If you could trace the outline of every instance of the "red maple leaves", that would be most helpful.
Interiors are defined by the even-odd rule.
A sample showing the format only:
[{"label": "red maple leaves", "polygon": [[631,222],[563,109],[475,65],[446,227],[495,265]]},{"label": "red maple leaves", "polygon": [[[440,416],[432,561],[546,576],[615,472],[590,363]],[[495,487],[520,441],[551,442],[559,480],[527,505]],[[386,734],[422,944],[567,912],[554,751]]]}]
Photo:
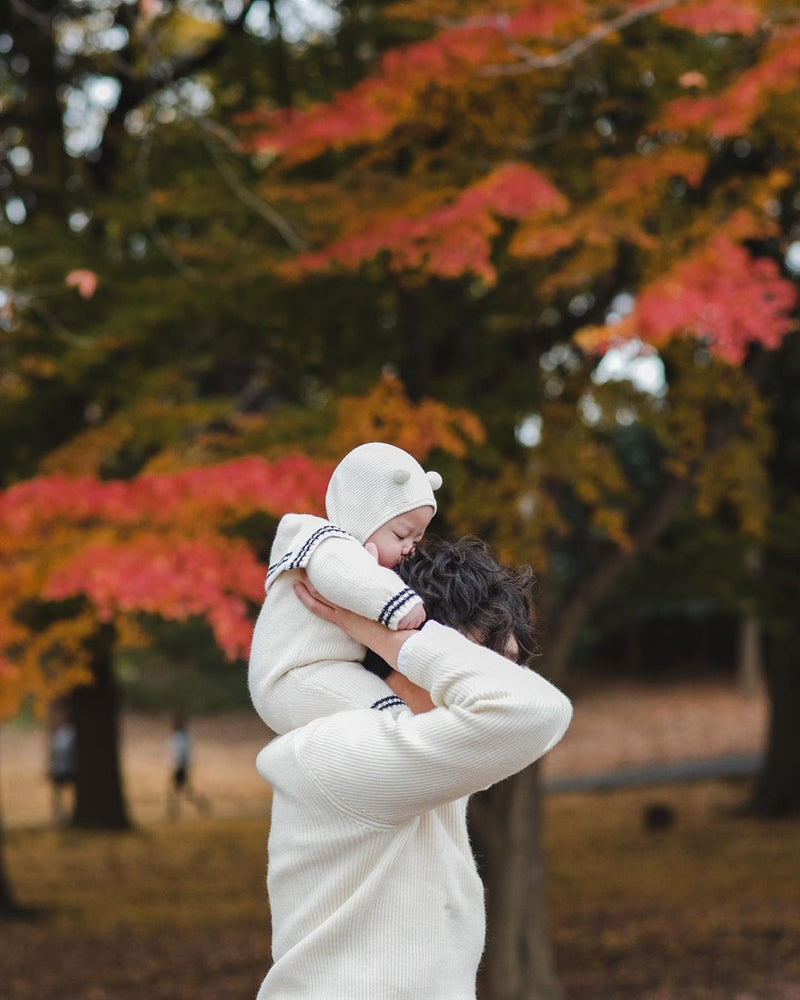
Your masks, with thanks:
[{"label": "red maple leaves", "polygon": [[192,525],[215,522],[251,510],[264,510],[277,515],[292,508],[319,514],[330,469],[316,464],[303,456],[290,456],[270,464],[257,457],[247,457],[208,467],[191,468],[175,474],[143,475],[131,480],[102,481],[89,476],[75,479],[59,475],[24,481],[0,494],[0,528],[16,533],[43,530],[49,523],[64,519],[76,525],[103,522],[121,527],[125,525],[158,524],[191,531]]},{"label": "red maple leaves", "polygon": [[[138,613],[148,613],[176,621],[199,615],[211,625],[217,644],[229,659],[247,657],[252,629],[252,608],[262,600],[265,568],[250,545],[234,533],[238,522],[258,511],[277,517],[292,509],[320,513],[330,468],[299,455],[269,463],[253,456],[214,466],[188,469],[175,474],[143,475],[129,481],[101,481],[94,478],[40,477],[14,486],[0,494],[0,551],[5,569],[0,582],[0,670],[5,676],[0,691],[0,715],[15,711],[23,697],[32,695],[40,704],[88,677],[83,671],[85,641],[100,621],[114,620],[127,635],[133,634]],[[41,601],[57,601],[80,596],[87,602],[47,626],[29,621],[23,609]]]},{"label": "red maple leaves", "polygon": [[703,129],[721,138],[728,138],[745,134],[773,96],[796,89],[800,72],[800,27],[796,26],[777,33],[766,49],[763,57],[756,65],[741,74],[725,89],[714,95],[677,98],[666,107],[660,123],[662,127],[675,130]]},{"label": "red maple leaves", "polygon": [[486,177],[465,189],[454,200],[422,215],[414,216],[405,211],[386,212],[379,218],[372,217],[368,228],[334,242],[320,251],[301,254],[286,270],[294,276],[320,271],[335,266],[352,269],[383,251],[389,255],[390,265],[395,271],[423,269],[429,274],[444,278],[455,278],[470,273],[490,284],[495,281],[495,271],[490,259],[493,239],[499,231],[498,218],[533,220],[563,213],[568,205],[566,199],[543,174],[523,163],[508,163],[498,167]]},{"label": "red maple leaves", "polygon": [[640,294],[633,312],[618,324],[585,329],[578,336],[579,342],[588,349],[603,350],[615,341],[636,337],[657,347],[674,337],[693,336],[703,340],[716,356],[733,364],[741,364],[750,345],[757,342],[768,348],[775,348],[795,324],[790,314],[797,302],[797,289],[792,283],[782,278],[774,262],[766,258],[753,258],[748,251],[724,234],[709,241],[707,246],[646,287]]}]

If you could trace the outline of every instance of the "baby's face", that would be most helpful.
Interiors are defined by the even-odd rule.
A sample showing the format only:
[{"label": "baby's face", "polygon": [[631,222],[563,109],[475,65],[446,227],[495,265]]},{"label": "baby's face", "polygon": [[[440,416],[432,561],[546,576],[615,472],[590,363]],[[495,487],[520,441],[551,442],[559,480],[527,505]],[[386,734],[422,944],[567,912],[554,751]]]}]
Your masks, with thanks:
[{"label": "baby's face", "polygon": [[434,514],[432,506],[421,506],[398,516],[385,523],[372,534],[366,542],[376,545],[378,552],[378,562],[382,567],[395,568],[402,558],[412,552],[416,543],[422,538]]}]

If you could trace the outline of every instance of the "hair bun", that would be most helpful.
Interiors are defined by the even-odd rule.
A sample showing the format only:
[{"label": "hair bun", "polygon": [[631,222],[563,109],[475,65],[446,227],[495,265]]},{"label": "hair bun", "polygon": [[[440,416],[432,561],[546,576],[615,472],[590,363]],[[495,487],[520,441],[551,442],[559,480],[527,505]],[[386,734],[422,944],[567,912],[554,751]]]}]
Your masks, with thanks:
[{"label": "hair bun", "polygon": [[426,471],[426,476],[431,486],[432,490],[437,491],[442,485],[443,481],[441,475],[435,471]]},{"label": "hair bun", "polygon": [[396,484],[401,485],[409,481],[411,475],[410,470],[401,468],[393,470],[392,479]]}]

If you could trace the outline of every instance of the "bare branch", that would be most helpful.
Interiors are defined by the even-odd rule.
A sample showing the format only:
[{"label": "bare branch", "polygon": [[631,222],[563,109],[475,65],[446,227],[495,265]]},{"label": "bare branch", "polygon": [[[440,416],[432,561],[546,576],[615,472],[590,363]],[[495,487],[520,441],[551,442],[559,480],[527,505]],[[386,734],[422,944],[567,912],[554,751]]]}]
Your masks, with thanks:
[{"label": "bare branch", "polygon": [[546,54],[540,54],[523,45],[509,41],[508,46],[509,52],[521,61],[515,63],[490,65],[481,68],[480,75],[487,76],[518,75],[544,69],[553,69],[570,63],[611,35],[637,22],[679,5],[686,0],[650,0],[652,1],[629,10],[615,18],[598,25],[585,35],[559,50]]},{"label": "bare branch", "polygon": [[[242,182],[226,161],[218,146],[214,141],[213,136],[219,136],[220,127],[204,118],[196,119],[202,130],[202,138],[211,158],[221,177],[237,198],[254,211],[274,228],[282,237],[290,248],[296,251],[306,250],[307,245],[295,232],[288,221],[271,206],[248,189]],[[236,149],[235,138],[228,134],[222,139],[231,148]]]},{"label": "bare branch", "polygon": [[42,13],[23,0],[11,0],[11,5],[18,15],[34,24],[38,27],[48,32],[52,29],[53,17]]},{"label": "bare branch", "polygon": [[152,243],[183,277],[190,281],[195,282],[199,280],[201,276],[197,270],[186,263],[175,250],[158,228],[156,214],[150,201],[149,162],[152,140],[150,136],[145,136],[136,162],[141,188],[144,218],[144,224]]}]

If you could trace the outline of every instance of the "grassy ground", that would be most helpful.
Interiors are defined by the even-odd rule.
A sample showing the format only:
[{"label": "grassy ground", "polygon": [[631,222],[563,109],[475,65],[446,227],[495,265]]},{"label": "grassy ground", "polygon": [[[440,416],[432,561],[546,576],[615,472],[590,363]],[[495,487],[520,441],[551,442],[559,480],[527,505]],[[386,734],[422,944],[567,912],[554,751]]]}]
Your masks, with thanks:
[{"label": "grassy ground", "polygon": [[[569,1000],[792,1000],[800,999],[800,822],[762,823],[729,815],[742,790],[720,783],[659,788],[657,798],[675,811],[675,825],[656,834],[644,830],[641,812],[655,797],[642,790],[552,797],[548,806],[547,845],[551,885],[552,924],[559,964]],[[40,918],[3,927],[0,972],[4,1000],[230,1000],[253,997],[265,969],[268,940],[263,882],[266,820],[254,818],[200,818],[154,825],[130,835],[80,835],[67,831],[11,831],[6,853],[20,899],[42,910]]]},{"label": "grassy ground", "polygon": [[[2,796],[7,828],[6,861],[19,900],[41,912],[37,918],[0,927],[0,995],[5,1000],[236,1000],[253,997],[267,965],[268,935],[264,884],[267,796],[251,765],[264,733],[252,716],[231,715],[193,721],[197,753],[196,782],[215,804],[212,817],[185,812],[176,823],[164,820],[167,719],[128,717],[125,726],[126,781],[138,829],[125,835],[82,834],[48,828],[47,787],[42,777],[43,733],[14,726],[2,731]],[[551,888],[552,931],[568,1000],[800,1000],[800,821],[764,823],[731,815],[747,787],[719,782],[607,793],[551,796],[548,805],[546,845]],[[622,686],[578,693],[574,727],[546,764],[551,776],[757,749],[763,736],[764,701],[742,699],[720,685],[642,689]],[[643,809],[656,802],[670,806],[676,819],[670,828],[652,834],[642,826]]]},{"label": "grassy ground", "polygon": [[[638,791],[551,798],[546,841],[552,894],[551,912],[558,962],[570,1000],[800,1000],[800,821],[766,823],[732,814],[746,790],[726,782],[665,787],[656,792]],[[646,831],[642,820],[644,808],[657,802],[673,808],[674,826],[657,832]]]}]

